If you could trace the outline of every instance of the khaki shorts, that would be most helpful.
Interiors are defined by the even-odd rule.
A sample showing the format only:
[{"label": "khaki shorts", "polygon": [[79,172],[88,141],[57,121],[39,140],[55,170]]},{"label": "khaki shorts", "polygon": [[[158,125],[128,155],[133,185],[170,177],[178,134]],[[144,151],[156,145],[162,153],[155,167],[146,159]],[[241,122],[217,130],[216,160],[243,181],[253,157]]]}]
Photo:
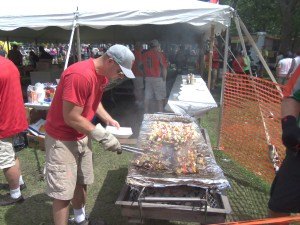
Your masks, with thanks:
[{"label": "khaki shorts", "polygon": [[61,200],[72,200],[76,184],[80,184],[85,185],[92,184],[94,180],[93,165],[92,159],[91,140],[86,137],[81,140],[77,141],[62,141],[54,139],[50,136],[46,135],[45,139],[46,155],[46,163],[45,167],[46,171],[46,180],[47,184],[46,193],[50,197]]},{"label": "khaki shorts", "polygon": [[12,143],[12,138],[8,138],[6,139],[0,139],[0,169],[4,169],[9,168],[15,165],[15,152]]},{"label": "khaki shorts", "polygon": [[160,101],[158,100],[162,100],[166,98],[166,82],[160,77],[146,77],[145,80],[145,99],[147,100],[154,99]]}]

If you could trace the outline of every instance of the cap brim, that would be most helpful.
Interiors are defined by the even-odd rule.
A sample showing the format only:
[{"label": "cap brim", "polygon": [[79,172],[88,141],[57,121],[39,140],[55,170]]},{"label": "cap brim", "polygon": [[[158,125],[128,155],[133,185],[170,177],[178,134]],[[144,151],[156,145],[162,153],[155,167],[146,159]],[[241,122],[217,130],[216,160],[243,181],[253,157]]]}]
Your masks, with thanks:
[{"label": "cap brim", "polygon": [[119,65],[122,71],[125,75],[127,77],[132,79],[135,78],[135,77],[132,71],[131,70],[124,67],[120,65]]}]

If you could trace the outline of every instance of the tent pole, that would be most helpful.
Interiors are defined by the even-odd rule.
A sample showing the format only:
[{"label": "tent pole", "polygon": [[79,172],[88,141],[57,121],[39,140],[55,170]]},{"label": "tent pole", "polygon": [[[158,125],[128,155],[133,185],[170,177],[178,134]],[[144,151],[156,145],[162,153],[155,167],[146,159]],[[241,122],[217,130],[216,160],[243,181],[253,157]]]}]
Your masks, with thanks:
[{"label": "tent pole", "polygon": [[77,43],[77,53],[78,61],[82,61],[81,54],[81,48],[80,37],[80,33],[79,26],[77,26],[76,33],[77,37],[76,35]]},{"label": "tent pole", "polygon": [[76,28],[77,20],[77,14],[75,14],[75,18],[74,18],[72,30],[70,39],[69,44],[69,45],[66,58],[64,67],[64,71],[67,68],[69,60],[71,50],[73,41],[74,33]]},{"label": "tent pole", "polygon": [[[7,36],[6,41],[7,49],[9,52],[10,48],[9,39]],[[8,55],[8,52],[7,53]]]},{"label": "tent pole", "polygon": [[214,41],[214,34],[215,26],[213,23],[211,26],[210,46],[209,57],[208,74],[208,88],[210,91],[211,87],[211,80],[212,64],[213,53]]},{"label": "tent pole", "polygon": [[237,16],[239,21],[239,23],[242,29],[250,42],[252,46],[256,52],[265,69],[273,82],[276,83],[278,83],[277,82],[268,66],[260,51],[256,45],[254,41],[246,27],[242,21],[240,17]]},{"label": "tent pole", "polygon": [[228,55],[229,43],[229,32],[230,26],[228,26],[226,30],[225,42],[224,57],[223,63],[222,80],[221,90],[220,103],[219,118],[217,138],[217,146],[219,150],[220,148],[220,138],[221,126],[223,111],[223,107],[225,84],[225,75],[227,72]]},{"label": "tent pole", "polygon": [[[239,37],[240,38],[243,51],[243,56],[247,56],[247,52],[244,39],[242,34],[241,29],[238,18],[237,16],[234,16],[234,19],[238,33]],[[253,77],[251,68],[250,66],[249,70],[251,77],[252,75]]]}]

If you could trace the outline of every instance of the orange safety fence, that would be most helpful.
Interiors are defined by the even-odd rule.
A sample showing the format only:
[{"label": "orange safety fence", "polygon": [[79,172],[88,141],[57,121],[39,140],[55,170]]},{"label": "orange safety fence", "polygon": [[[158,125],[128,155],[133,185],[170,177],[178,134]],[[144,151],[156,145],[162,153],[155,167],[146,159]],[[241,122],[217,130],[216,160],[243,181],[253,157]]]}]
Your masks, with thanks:
[{"label": "orange safety fence", "polygon": [[[243,221],[233,222],[223,223],[217,224],[220,225],[260,225],[264,224],[281,225],[287,225],[291,223],[297,222],[300,222],[300,217],[299,215],[297,216],[290,216],[286,217],[270,218],[257,220]],[[300,223],[296,223],[298,224]]]},{"label": "orange safety fence", "polygon": [[224,96],[222,116],[220,136],[220,147],[237,162],[248,170],[269,183],[273,180],[275,174],[274,170],[278,168],[285,155],[285,149],[281,141],[281,98],[282,100],[281,86],[265,79],[238,74],[233,74],[227,73],[225,77]]}]

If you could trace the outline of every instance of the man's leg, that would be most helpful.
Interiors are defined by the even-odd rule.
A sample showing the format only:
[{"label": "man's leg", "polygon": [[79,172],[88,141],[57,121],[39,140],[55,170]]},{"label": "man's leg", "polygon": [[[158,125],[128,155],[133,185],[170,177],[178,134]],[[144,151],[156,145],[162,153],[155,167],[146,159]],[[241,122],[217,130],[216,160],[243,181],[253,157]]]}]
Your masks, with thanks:
[{"label": "man's leg", "polygon": [[19,183],[21,190],[25,189],[26,187],[25,183],[22,176],[21,168],[19,159],[16,157],[15,160],[15,165],[20,174],[19,179]]},{"label": "man's leg", "polygon": [[216,88],[217,76],[217,74],[218,70],[216,69],[212,69],[212,83],[211,88],[214,89]]},{"label": "man's leg", "polygon": [[74,196],[72,200],[71,200],[73,208],[78,209],[84,207],[86,203],[87,189],[87,185],[81,185],[77,184],[74,192]]},{"label": "man's leg", "polygon": [[68,200],[64,200],[54,199],[53,202],[53,206],[52,206],[54,222],[55,225],[67,225],[68,221],[69,213],[69,205],[70,201]]},{"label": "man's leg", "polygon": [[149,108],[150,100],[149,99],[145,99],[144,103],[145,113],[149,113]]},{"label": "man's leg", "polygon": [[74,192],[74,196],[72,200],[71,200],[74,212],[75,220],[78,223],[84,221],[86,218],[85,208],[87,193],[87,185],[83,185],[77,184]]},{"label": "man's leg", "polygon": [[9,185],[9,189],[12,190],[19,188],[19,181],[20,173],[19,169],[17,165],[15,165],[9,168],[4,169],[4,174]]},{"label": "man's leg", "polygon": [[162,100],[157,100],[158,113],[159,112],[163,112],[164,110],[164,99]]}]

